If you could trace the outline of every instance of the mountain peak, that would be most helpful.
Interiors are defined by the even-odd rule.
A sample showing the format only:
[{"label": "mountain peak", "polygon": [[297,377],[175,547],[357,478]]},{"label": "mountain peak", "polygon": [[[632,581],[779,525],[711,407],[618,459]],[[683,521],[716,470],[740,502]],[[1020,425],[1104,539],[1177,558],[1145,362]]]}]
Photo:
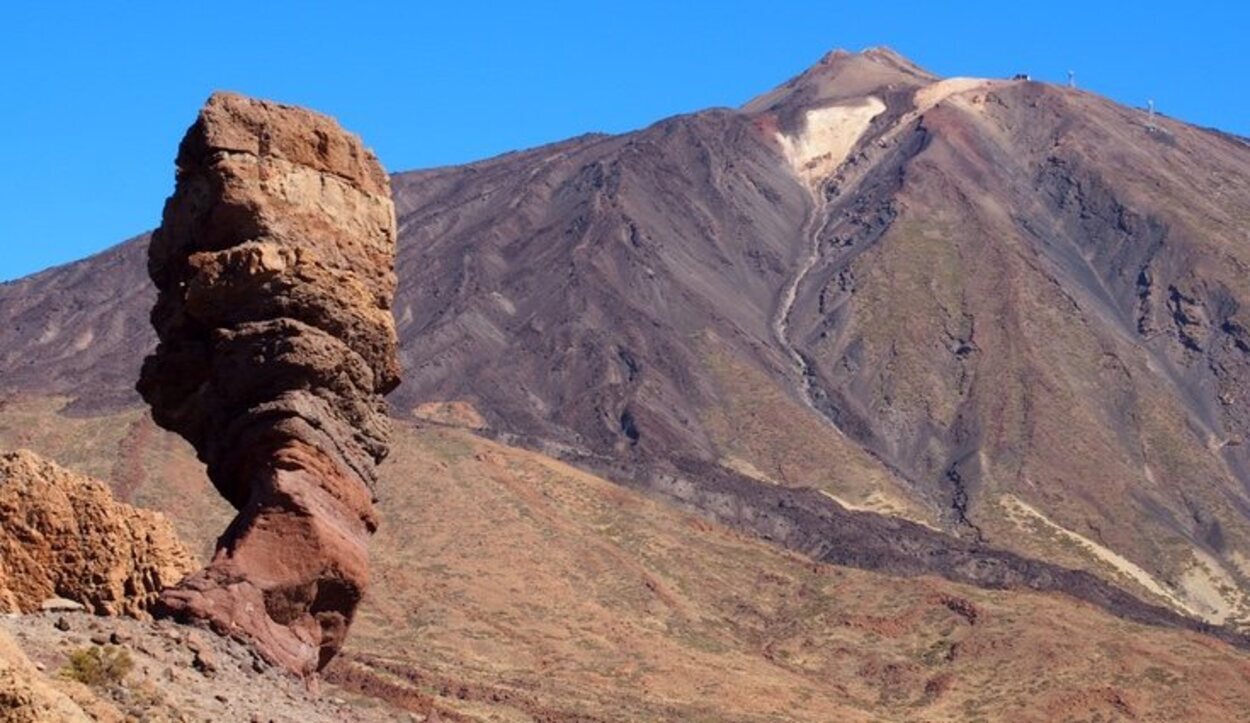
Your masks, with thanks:
[{"label": "mountain peak", "polygon": [[809,107],[833,100],[868,96],[884,88],[918,87],[940,80],[939,76],[929,72],[892,49],[884,46],[866,48],[858,53],[840,49],[829,51],[813,65],[798,75],[770,91],[753,99],[743,106],[743,111],[754,112]]},{"label": "mountain peak", "polygon": [[923,68],[889,46],[882,45],[869,47],[857,52],[839,48],[827,52],[813,68],[843,62],[865,62],[890,67],[903,72],[931,78],[935,77]]}]

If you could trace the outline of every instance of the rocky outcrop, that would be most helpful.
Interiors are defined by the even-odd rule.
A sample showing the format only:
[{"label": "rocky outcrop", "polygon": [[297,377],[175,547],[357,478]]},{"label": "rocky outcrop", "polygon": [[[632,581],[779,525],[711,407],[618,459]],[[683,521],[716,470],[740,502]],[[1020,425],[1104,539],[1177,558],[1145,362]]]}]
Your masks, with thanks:
[{"label": "rocky outcrop", "polygon": [[180,145],[176,186],[149,249],[149,272],[160,293],[152,317],[161,345],[145,362],[139,387],[159,424],[184,436],[196,449],[218,491],[239,510],[208,567],[163,596],[162,610],[176,618],[207,623],[219,632],[251,640],[266,658],[303,674],[323,667],[340,647],[368,581],[367,540],[376,527],[372,491],[375,464],[386,456],[389,430],[383,394],[398,385],[399,370],[391,305],[394,288],[395,217],[386,173],[371,152],[329,118],[303,109],[219,93],[210,99]]},{"label": "rocky outcrop", "polygon": [[56,596],[73,600],[96,614],[143,616],[164,587],[175,583],[195,568],[195,562],[164,515],[115,501],[106,484],[63,469],[27,451],[0,455],[0,527],[5,533],[0,539],[0,609],[10,612],[37,612],[45,601]]}]

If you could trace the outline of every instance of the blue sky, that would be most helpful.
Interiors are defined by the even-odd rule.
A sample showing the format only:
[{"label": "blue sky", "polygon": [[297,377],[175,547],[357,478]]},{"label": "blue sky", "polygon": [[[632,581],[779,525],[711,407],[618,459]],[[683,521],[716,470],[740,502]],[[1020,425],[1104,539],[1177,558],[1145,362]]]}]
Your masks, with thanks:
[{"label": "blue sky", "polygon": [[6,2],[0,10],[0,67],[5,86],[0,114],[4,161],[0,174],[0,279],[9,279],[95,252],[157,225],[163,198],[170,192],[176,143],[211,90],[228,89],[318,108],[362,135],[392,171],[463,162],[592,131],[618,132],[642,126],[666,116],[712,106],[734,106],[798,73],[830,49],[888,45],[939,74],[1000,76],[1022,71],[1061,83],[1072,68],[1080,85],[1136,106],[1153,97],[1162,113],[1250,136],[1245,53],[1250,13],[1241,3],[1134,3],[1058,2],[883,3],[820,1],[619,2],[271,2],[43,3]]}]

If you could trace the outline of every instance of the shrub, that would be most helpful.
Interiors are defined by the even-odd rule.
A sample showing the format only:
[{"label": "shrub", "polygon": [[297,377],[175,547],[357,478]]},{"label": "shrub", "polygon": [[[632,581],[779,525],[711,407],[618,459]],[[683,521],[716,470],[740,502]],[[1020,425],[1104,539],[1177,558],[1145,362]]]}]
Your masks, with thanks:
[{"label": "shrub", "polygon": [[133,667],[134,663],[129,653],[124,649],[111,646],[104,648],[95,646],[77,650],[71,653],[68,662],[62,671],[63,676],[90,686],[96,687],[120,684]]}]

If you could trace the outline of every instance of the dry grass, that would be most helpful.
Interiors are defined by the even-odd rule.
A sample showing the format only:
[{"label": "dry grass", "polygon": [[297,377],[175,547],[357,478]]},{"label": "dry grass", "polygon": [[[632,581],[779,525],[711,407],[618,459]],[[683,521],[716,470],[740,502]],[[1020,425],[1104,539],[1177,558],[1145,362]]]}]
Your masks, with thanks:
[{"label": "dry grass", "polygon": [[125,649],[113,646],[102,647],[93,646],[73,651],[70,655],[66,665],[61,672],[62,676],[92,687],[107,687],[121,684],[134,666],[133,660]]}]

